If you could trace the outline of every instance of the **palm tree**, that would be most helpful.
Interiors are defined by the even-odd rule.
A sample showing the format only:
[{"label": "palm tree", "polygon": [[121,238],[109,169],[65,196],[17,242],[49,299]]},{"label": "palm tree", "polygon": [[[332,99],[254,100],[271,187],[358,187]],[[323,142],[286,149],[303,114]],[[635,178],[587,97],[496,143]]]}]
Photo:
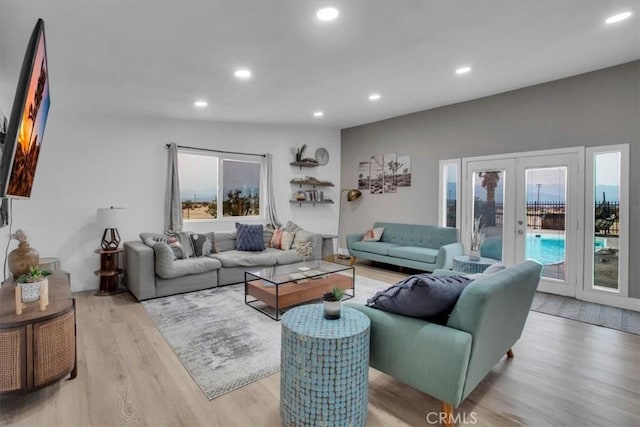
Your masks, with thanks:
[{"label": "palm tree", "polygon": [[482,178],[481,186],[486,189],[487,197],[484,211],[482,214],[485,226],[496,226],[496,220],[495,193],[500,177],[500,172],[496,171],[489,171],[485,172],[480,172],[478,177]]}]

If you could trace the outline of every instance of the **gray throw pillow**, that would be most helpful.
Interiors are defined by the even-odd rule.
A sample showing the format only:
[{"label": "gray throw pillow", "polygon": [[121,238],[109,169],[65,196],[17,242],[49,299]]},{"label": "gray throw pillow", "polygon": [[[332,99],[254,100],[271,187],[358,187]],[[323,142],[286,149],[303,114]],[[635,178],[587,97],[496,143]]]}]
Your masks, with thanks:
[{"label": "gray throw pillow", "polygon": [[384,290],[377,293],[367,301],[367,306],[398,314],[427,320],[438,323],[446,323],[446,318],[451,312],[463,290],[472,280],[462,276],[436,276],[429,274],[418,274],[410,277]]},{"label": "gray throw pillow", "polygon": [[195,257],[207,256],[213,253],[217,253],[214,243],[214,232],[209,233],[201,234],[194,233],[190,235],[191,242],[193,247]]},{"label": "gray throw pillow", "polygon": [[184,258],[190,258],[194,256],[194,250],[190,235],[193,233],[186,231],[177,232],[168,234],[169,237],[175,237],[182,247],[184,252]]},{"label": "gray throw pillow", "polygon": [[297,232],[301,227],[291,221],[287,221],[286,225],[283,228],[284,231]]},{"label": "gray throw pillow", "polygon": [[263,224],[258,224],[254,225],[250,224],[246,224],[236,223],[237,238],[236,243],[236,247],[238,251],[263,251],[265,248],[263,230]]},{"label": "gray throw pillow", "polygon": [[297,248],[300,244],[307,242],[311,240],[313,236],[313,233],[311,233],[301,228],[299,228],[295,233],[294,239],[291,247],[293,248]]},{"label": "gray throw pillow", "polygon": [[144,243],[148,246],[153,248],[156,243],[167,243],[173,252],[174,259],[183,259],[187,258],[184,247],[182,245],[178,240],[178,236],[161,235],[163,234],[153,233],[144,232],[140,234],[140,237]]}]

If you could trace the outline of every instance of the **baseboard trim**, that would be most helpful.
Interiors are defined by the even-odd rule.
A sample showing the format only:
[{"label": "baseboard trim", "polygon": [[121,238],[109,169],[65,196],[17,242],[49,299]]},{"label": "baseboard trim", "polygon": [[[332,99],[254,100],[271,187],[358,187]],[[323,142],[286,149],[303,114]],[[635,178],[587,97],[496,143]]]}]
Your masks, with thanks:
[{"label": "baseboard trim", "polygon": [[579,291],[576,296],[577,299],[589,302],[597,303],[625,309],[640,312],[640,299],[629,297],[625,297],[618,295],[607,294],[594,291]]}]

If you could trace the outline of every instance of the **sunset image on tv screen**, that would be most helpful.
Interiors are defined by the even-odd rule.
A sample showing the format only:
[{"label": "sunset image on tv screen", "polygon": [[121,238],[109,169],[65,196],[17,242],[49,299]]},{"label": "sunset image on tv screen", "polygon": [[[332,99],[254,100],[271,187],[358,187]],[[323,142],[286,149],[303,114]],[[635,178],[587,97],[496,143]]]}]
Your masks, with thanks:
[{"label": "sunset image on tv screen", "polygon": [[48,73],[44,35],[40,34],[38,42],[35,59],[29,81],[26,102],[20,120],[17,136],[17,140],[14,159],[7,189],[7,196],[30,198],[33,185],[35,173],[50,104]]}]

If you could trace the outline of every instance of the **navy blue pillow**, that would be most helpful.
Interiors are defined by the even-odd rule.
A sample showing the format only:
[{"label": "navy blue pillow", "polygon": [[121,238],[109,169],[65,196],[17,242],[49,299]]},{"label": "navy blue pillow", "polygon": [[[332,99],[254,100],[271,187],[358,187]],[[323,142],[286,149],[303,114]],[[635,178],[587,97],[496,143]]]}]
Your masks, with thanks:
[{"label": "navy blue pillow", "polygon": [[236,249],[240,251],[265,251],[263,231],[263,225],[261,224],[252,225],[246,224],[236,223],[236,229],[237,233],[236,242]]},{"label": "navy blue pillow", "polygon": [[421,274],[411,276],[385,290],[379,292],[367,301],[367,306],[398,314],[427,320],[439,323],[445,323],[447,317],[451,312],[463,290],[473,280],[462,276],[449,275],[445,276],[436,276],[429,274]]}]

